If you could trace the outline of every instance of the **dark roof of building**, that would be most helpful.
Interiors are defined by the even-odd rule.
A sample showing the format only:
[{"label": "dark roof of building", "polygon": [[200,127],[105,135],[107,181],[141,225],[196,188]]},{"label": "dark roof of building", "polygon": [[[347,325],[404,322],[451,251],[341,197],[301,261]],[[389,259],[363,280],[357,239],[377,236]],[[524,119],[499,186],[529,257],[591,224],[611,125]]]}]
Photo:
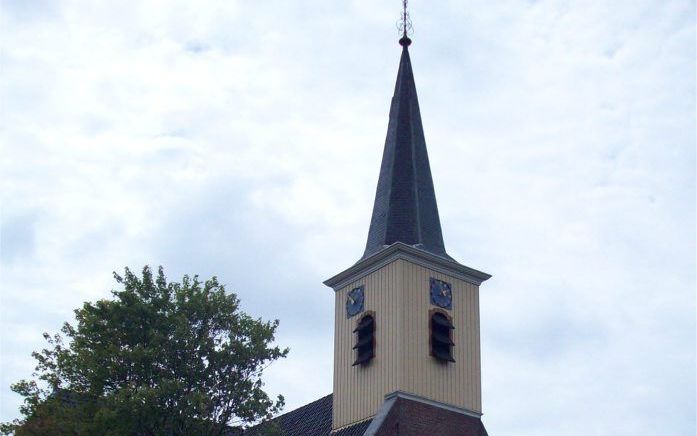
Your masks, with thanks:
[{"label": "dark roof of building", "polygon": [[336,431],[332,436],[363,436],[365,432],[371,423],[370,419],[360,422]]},{"label": "dark roof of building", "polygon": [[[270,434],[286,436],[328,436],[332,429],[332,393],[313,402],[244,431],[243,436],[260,436]],[[370,423],[370,419],[335,432],[332,436],[362,436]]]},{"label": "dark roof of building", "polygon": [[403,47],[394,93],[390,108],[389,121],[379,178],[366,248],[363,259],[396,242],[401,242],[443,257],[449,258],[445,250],[418,102],[415,84],[408,48],[410,39],[399,40]]}]

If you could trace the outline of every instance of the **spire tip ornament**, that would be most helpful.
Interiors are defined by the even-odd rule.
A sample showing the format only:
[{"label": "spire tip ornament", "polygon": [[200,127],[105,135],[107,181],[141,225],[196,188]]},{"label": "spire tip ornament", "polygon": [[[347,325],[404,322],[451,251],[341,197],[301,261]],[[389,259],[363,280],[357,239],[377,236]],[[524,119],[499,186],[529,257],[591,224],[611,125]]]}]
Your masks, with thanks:
[{"label": "spire tip ornament", "polygon": [[399,40],[399,44],[406,48],[410,45],[412,40],[407,36],[413,34],[413,28],[412,24],[407,8],[408,4],[408,0],[402,0],[402,4],[403,8],[399,15],[401,15],[400,19],[397,23],[397,27],[401,37]]}]

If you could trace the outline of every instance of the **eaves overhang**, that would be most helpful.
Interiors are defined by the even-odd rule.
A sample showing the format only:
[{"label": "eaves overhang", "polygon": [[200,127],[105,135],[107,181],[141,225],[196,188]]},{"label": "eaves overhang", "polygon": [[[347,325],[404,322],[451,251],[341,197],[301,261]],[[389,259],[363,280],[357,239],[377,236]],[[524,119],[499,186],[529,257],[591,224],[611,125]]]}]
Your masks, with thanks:
[{"label": "eaves overhang", "polygon": [[350,283],[367,275],[398,259],[405,260],[452,276],[478,286],[483,282],[492,277],[490,274],[465,266],[451,259],[439,256],[410,245],[399,242],[395,242],[372,255],[359,261],[349,268],[322,282],[327,286],[332,288],[336,291]]}]

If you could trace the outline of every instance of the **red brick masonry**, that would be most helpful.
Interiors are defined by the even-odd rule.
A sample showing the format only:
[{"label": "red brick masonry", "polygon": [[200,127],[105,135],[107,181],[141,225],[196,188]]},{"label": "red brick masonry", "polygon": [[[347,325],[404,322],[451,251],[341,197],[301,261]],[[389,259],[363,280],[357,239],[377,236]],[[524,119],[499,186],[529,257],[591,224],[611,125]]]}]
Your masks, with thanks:
[{"label": "red brick masonry", "polygon": [[378,436],[488,436],[484,426],[480,419],[432,405],[399,397],[391,408],[382,424],[374,435]]}]

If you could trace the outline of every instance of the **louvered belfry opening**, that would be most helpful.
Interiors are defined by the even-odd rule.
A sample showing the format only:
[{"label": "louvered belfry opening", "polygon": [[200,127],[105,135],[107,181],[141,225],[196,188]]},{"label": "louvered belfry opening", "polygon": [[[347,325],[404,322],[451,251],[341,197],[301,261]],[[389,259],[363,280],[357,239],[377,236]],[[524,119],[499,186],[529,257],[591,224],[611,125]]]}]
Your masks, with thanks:
[{"label": "louvered belfry opening", "polygon": [[437,311],[432,313],[430,321],[430,329],[431,335],[430,339],[431,355],[439,361],[444,363],[455,362],[452,350],[454,343],[452,339],[452,332],[454,329],[451,319],[444,313]]},{"label": "louvered belfry opening", "polygon": [[370,362],[375,357],[375,319],[373,314],[365,314],[360,320],[357,326],[353,331],[356,335],[356,343],[353,347],[356,352],[356,359],[353,365],[364,365]]}]

